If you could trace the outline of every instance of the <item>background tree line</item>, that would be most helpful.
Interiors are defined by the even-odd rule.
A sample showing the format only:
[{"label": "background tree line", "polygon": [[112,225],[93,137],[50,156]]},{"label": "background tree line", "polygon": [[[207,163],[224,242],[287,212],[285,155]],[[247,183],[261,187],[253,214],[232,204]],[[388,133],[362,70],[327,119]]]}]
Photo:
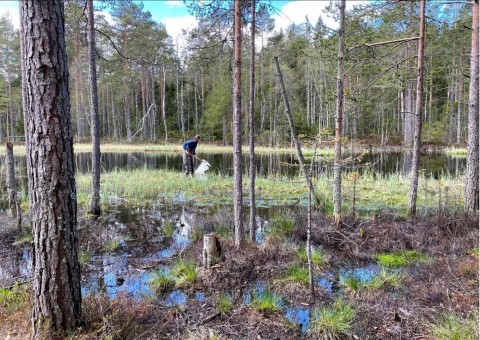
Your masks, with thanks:
[{"label": "background tree line", "polygon": [[[115,141],[136,140],[153,141],[183,138],[199,132],[207,141],[232,143],[232,60],[233,46],[232,11],[227,8],[216,16],[199,16],[199,27],[184,33],[189,46],[182,51],[168,34],[164,25],[156,22],[142,4],[129,1],[107,2],[103,10],[111,13],[113,21],[108,22],[100,11],[95,15],[100,132],[101,138]],[[356,7],[345,14],[345,108],[342,133],[347,137],[366,139],[383,144],[391,143],[411,145],[413,138],[413,111],[415,107],[416,56],[417,41],[406,39],[415,37],[418,30],[418,6],[411,2],[386,1]],[[255,122],[257,142],[269,146],[290,143],[289,128],[275,75],[274,56],[279,56],[299,136],[314,136],[321,132],[327,135],[334,133],[338,35],[321,20],[290,26],[285,30],[275,31],[272,16],[275,10],[269,3],[259,1],[256,10],[256,51]],[[425,59],[424,124],[423,141],[428,143],[463,144],[466,140],[468,104],[471,32],[471,4],[444,5],[440,2],[427,2],[427,29]],[[65,6],[67,43],[73,128],[76,141],[89,140],[90,125],[87,42],[87,24],[84,1],[67,1]],[[19,136],[24,134],[19,59],[19,34],[7,16],[2,16],[0,23],[0,142],[9,136]],[[243,13],[243,73],[249,74],[249,14]],[[248,81],[242,85],[243,98],[248,98]],[[244,139],[246,143],[248,119],[244,119]],[[331,5],[328,15],[338,16],[336,9]],[[248,102],[244,101],[242,108],[244,115],[248,110]],[[399,41],[382,45],[381,41]]]}]

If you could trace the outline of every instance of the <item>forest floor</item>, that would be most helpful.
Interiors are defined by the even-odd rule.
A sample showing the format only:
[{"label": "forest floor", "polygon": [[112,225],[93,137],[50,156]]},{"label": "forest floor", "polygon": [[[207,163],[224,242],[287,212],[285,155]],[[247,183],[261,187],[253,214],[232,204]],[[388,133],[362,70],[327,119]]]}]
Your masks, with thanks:
[{"label": "forest floor", "polygon": [[[403,219],[384,216],[369,220],[347,219],[341,229],[335,229],[330,220],[316,214],[313,221],[312,242],[321,259],[315,265],[315,298],[311,298],[307,283],[302,275],[294,275],[292,268],[305,268],[305,259],[300,250],[306,239],[306,220],[303,212],[298,211],[288,217],[293,226],[265,234],[265,240],[261,244],[245,242],[241,249],[235,249],[230,230],[222,232],[217,225],[231,226],[231,214],[221,209],[213,216],[203,219],[201,212],[195,219],[189,245],[169,256],[144,262],[130,261],[128,266],[141,273],[182,262],[194,264],[195,273],[190,280],[166,283],[155,290],[155,296],[138,297],[124,292],[112,297],[107,288],[83,297],[84,325],[70,336],[75,339],[293,339],[301,338],[398,339],[443,339],[435,331],[454,321],[459,328],[460,339],[478,339],[478,217],[461,214],[431,216],[427,218]],[[167,246],[169,237],[167,233],[157,242],[158,228],[140,216],[124,216],[120,224],[109,212],[97,219],[82,216],[79,223],[82,276],[88,276],[95,268],[95,261],[83,258],[87,254],[116,256],[128,247],[128,257],[134,259],[147,258]],[[28,337],[32,300],[29,283],[0,290],[0,338],[21,339]],[[223,248],[225,260],[208,270],[202,268],[202,233],[217,231]],[[0,216],[2,227],[0,238],[3,259],[26,245],[11,242],[20,238],[7,216]],[[112,233],[115,225],[128,235],[124,243],[112,248],[104,246]],[[186,297],[179,304],[166,304],[164,297],[176,292]],[[402,254],[402,261],[390,258],[390,262],[380,261],[383,253]],[[117,277],[113,285],[126,285],[121,277]],[[342,328],[339,319],[348,325]],[[374,281],[375,276],[384,278]]]}]

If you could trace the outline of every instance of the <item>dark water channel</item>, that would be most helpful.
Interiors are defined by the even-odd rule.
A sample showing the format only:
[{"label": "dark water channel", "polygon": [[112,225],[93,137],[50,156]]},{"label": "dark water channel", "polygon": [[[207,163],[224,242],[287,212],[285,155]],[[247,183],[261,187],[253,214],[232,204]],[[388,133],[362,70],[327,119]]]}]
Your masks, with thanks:
[{"label": "dark water channel", "polygon": [[[180,154],[154,153],[150,152],[140,153],[102,153],[101,160],[102,172],[109,172],[116,169],[128,170],[145,168],[150,169],[161,169],[182,171],[182,162]],[[362,172],[367,169],[380,175],[397,174],[408,174],[411,169],[411,155],[407,153],[393,152],[367,153],[362,159],[345,165],[346,172],[356,170]],[[299,175],[299,168],[292,165],[299,164],[294,154],[280,154],[276,153],[268,154],[256,154],[256,170],[258,175],[263,177],[272,176],[281,176],[290,177]],[[446,174],[457,176],[463,174],[466,168],[466,157],[454,157],[441,153],[421,155],[420,169],[424,169],[425,175],[439,178]],[[233,154],[221,153],[217,154],[201,154],[212,166],[210,172],[228,175],[233,175]],[[320,155],[316,160],[314,169],[317,174],[325,174],[329,176],[333,174],[332,156],[324,157]],[[91,173],[91,153],[76,153],[75,158],[77,173]],[[21,174],[25,175],[26,161],[25,156],[15,156],[16,164]],[[248,164],[248,155],[244,154],[244,164]],[[0,164],[3,164],[3,156],[0,154]],[[346,152],[345,158],[351,156]]]}]

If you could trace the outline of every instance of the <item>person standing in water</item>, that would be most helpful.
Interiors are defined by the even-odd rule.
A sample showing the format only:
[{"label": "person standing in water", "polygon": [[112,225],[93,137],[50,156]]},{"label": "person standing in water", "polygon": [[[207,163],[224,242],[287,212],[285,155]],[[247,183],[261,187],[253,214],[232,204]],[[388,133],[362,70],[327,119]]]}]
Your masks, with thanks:
[{"label": "person standing in water", "polygon": [[183,157],[183,161],[186,175],[188,176],[189,174],[193,176],[194,172],[194,158],[201,160],[196,154],[196,148],[201,139],[201,135],[196,135],[193,140],[186,141],[183,145],[184,152]]}]

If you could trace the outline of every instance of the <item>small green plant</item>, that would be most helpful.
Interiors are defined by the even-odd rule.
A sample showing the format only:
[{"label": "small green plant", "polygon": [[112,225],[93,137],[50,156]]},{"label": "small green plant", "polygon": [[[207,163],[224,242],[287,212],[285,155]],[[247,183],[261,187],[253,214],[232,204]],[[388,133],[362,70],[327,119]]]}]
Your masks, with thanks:
[{"label": "small green plant", "polygon": [[[322,247],[316,248],[312,248],[311,255],[312,263],[319,266],[322,265],[327,262],[327,257]],[[302,246],[298,248],[297,252],[297,256],[299,260],[306,263],[307,261],[307,255],[306,248]]]},{"label": "small green plant", "polygon": [[120,240],[116,238],[106,242],[103,247],[106,252],[115,252],[120,246]]},{"label": "small green plant", "polygon": [[168,273],[160,270],[153,273],[149,281],[148,282],[149,286],[155,291],[158,292],[162,292],[167,290],[170,289],[175,286],[175,279]]},{"label": "small green plant", "polygon": [[260,293],[255,293],[252,298],[251,304],[254,309],[268,315],[269,314],[279,311],[281,308],[281,298],[270,290],[266,290]]},{"label": "small green plant", "polygon": [[434,324],[430,324],[428,328],[436,340],[470,340],[479,339],[478,318],[478,313],[472,313],[469,318],[463,319],[452,312],[447,312],[442,314],[438,320]]},{"label": "small green plant", "polygon": [[382,269],[376,276],[369,281],[365,283],[366,288],[374,289],[378,289],[384,286],[389,286],[396,289],[400,288],[403,282],[404,276],[400,272]]},{"label": "small green plant", "polygon": [[234,235],[233,234],[232,230],[228,227],[219,225],[220,226],[215,226],[214,231],[215,233],[224,238],[230,238]]},{"label": "small green plant", "polygon": [[163,232],[165,237],[167,238],[171,238],[173,235],[175,229],[175,225],[171,222],[167,222],[163,227]]},{"label": "small green plant", "polygon": [[14,243],[14,245],[19,246],[26,245],[30,245],[33,241],[33,236],[31,233],[27,233],[20,236]]},{"label": "small green plant", "polygon": [[80,251],[79,254],[79,261],[80,265],[84,266],[84,265],[88,264],[88,263],[91,259],[91,253],[87,251]]},{"label": "small green plant", "polygon": [[347,288],[349,290],[353,292],[357,292],[363,288],[365,287],[360,278],[354,275],[348,275],[348,276],[344,278],[343,283]]},{"label": "small green plant", "polygon": [[314,317],[311,324],[310,332],[314,333],[317,336],[322,336],[326,338],[333,339],[337,338],[341,335],[347,334],[351,327],[356,313],[352,306],[339,298],[334,301],[333,305],[317,310],[313,313]]},{"label": "small green plant", "polygon": [[17,311],[24,307],[25,303],[29,298],[27,290],[16,283],[12,288],[0,288],[0,311],[4,311],[8,313],[12,313]]},{"label": "small green plant", "polygon": [[308,284],[309,280],[309,273],[308,268],[307,268],[303,266],[295,265],[290,267],[289,267],[286,272],[287,279],[292,281],[301,283],[306,284]]},{"label": "small green plant", "polygon": [[408,265],[412,263],[421,262],[428,260],[428,256],[420,252],[412,250],[407,251],[400,251],[392,253],[384,253],[376,255],[376,260],[382,265],[388,267],[399,267]]},{"label": "small green plant", "polygon": [[190,236],[191,241],[195,243],[201,240],[203,235],[203,230],[201,228],[197,227],[194,227]]},{"label": "small green plant", "polygon": [[224,292],[221,292],[219,296],[215,306],[217,311],[220,313],[224,314],[228,312],[229,312],[233,305],[233,301],[232,297],[228,294]]},{"label": "small green plant", "polygon": [[293,220],[288,217],[280,215],[276,215],[271,219],[270,223],[271,223],[270,227],[267,232],[268,235],[274,237],[279,237],[286,236],[293,232],[294,228],[294,224]]},{"label": "small green plant", "polygon": [[186,287],[194,283],[197,277],[196,264],[192,262],[179,260],[174,265],[172,270],[172,274],[174,278],[175,286],[178,288]]}]

